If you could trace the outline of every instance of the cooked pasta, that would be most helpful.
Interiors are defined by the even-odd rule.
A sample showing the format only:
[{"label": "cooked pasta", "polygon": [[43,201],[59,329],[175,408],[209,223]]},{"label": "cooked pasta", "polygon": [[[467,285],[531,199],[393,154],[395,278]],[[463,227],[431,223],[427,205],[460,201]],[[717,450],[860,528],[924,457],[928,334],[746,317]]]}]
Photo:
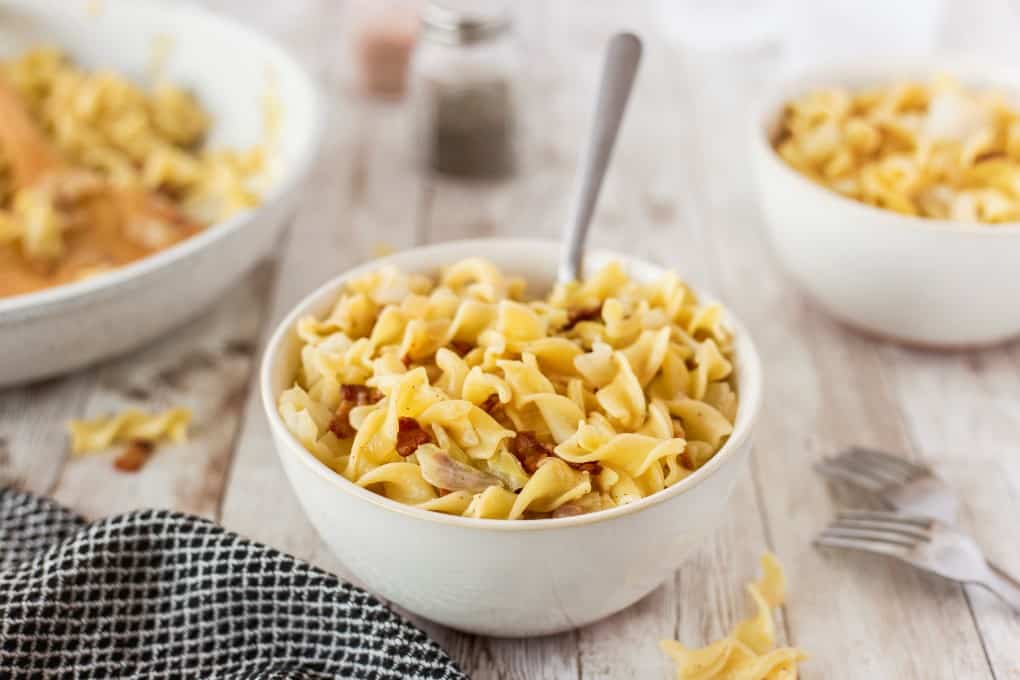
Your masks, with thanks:
[{"label": "cooked pasta", "polygon": [[72,454],[78,456],[107,449],[116,444],[140,441],[155,443],[164,441],[178,443],[186,440],[191,417],[190,410],[183,408],[175,408],[156,414],[148,414],[138,409],[129,409],[113,415],[90,420],[72,420],[67,424],[70,433]]},{"label": "cooked pasta", "polygon": [[906,82],[893,86],[855,92],[837,88],[812,92],[786,104],[775,143],[776,150],[789,164],[812,179],[848,197],[900,213],[923,217],[987,223],[1020,221],[1020,110],[999,93],[965,88],[950,78],[940,77],[929,83]]},{"label": "cooked pasta", "polygon": [[797,680],[798,664],[806,658],[802,651],[789,647],[775,648],[775,630],[770,611],[785,601],[785,577],[778,561],[770,552],[761,557],[763,575],[759,581],[748,584],[747,588],[756,608],[756,613],[738,624],[728,636],[701,649],[690,649],[673,640],[662,640],[661,647],[677,662],[677,680]]},{"label": "cooked pasta", "polygon": [[434,511],[479,518],[519,519],[569,516],[631,503],[681,481],[713,456],[731,435],[737,407],[732,360],[732,337],[717,305],[701,305],[694,293],[672,273],[653,283],[636,282],[615,262],[585,281],[555,288],[545,299],[524,300],[524,281],[507,277],[489,261],[472,257],[445,268],[437,280],[387,267],[351,281],[326,317],[300,319],[295,330],[301,340],[300,367],[293,386],[279,396],[278,410],[290,431],[319,460],[354,483],[398,501]]},{"label": "cooked pasta", "polygon": [[[9,154],[25,154],[25,150],[0,148],[0,270],[0,296],[19,294],[81,279],[117,267],[173,244],[202,227],[258,204],[257,186],[264,169],[263,149],[257,146],[247,151],[203,148],[211,121],[191,93],[163,81],[145,89],[114,72],[84,70],[54,48],[36,48],[0,65],[0,74],[66,170],[48,173],[30,186],[17,185]],[[109,212],[84,212],[80,204],[105,186],[149,192],[190,222],[178,225],[171,240],[146,219],[118,228]]]}]

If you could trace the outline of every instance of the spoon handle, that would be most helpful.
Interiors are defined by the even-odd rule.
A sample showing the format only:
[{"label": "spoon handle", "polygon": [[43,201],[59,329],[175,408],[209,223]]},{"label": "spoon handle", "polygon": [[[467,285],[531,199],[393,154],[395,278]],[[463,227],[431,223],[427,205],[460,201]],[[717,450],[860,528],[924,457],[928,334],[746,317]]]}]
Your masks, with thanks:
[{"label": "spoon handle", "polygon": [[0,76],[0,146],[9,160],[16,188],[25,188],[33,185],[40,179],[63,165],[58,153],[51,145],[38,125],[32,120],[19,94],[4,76]]},{"label": "spoon handle", "polygon": [[593,123],[588,143],[582,152],[578,177],[566,230],[558,276],[560,283],[566,283],[578,279],[581,272],[584,245],[603,179],[626,107],[641,57],[642,45],[638,37],[630,33],[618,33],[610,40],[606,53]]}]

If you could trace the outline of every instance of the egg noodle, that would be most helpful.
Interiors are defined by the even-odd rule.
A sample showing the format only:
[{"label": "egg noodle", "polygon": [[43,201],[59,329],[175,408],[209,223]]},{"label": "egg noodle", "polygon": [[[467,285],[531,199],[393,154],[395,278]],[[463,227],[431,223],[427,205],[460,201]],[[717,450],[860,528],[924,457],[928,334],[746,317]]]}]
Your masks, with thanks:
[{"label": "egg noodle", "polygon": [[114,445],[140,440],[153,443],[164,442],[180,443],[186,440],[188,427],[191,421],[191,412],[184,408],[172,408],[160,413],[150,414],[137,409],[130,409],[111,415],[89,420],[72,420],[68,424],[71,440],[72,455],[78,456],[107,449]]},{"label": "egg noodle", "polygon": [[[170,201],[199,228],[258,205],[257,189],[265,168],[264,150],[260,145],[246,151],[203,148],[211,119],[187,90],[161,81],[145,89],[117,72],[84,70],[54,48],[38,47],[0,65],[0,72],[30,117],[69,170],[29,186],[16,186],[8,149],[0,149],[0,267],[7,275],[0,279],[0,296],[24,293],[93,276],[172,245],[147,223],[118,231],[97,223],[96,214],[81,220],[77,204],[104,185],[150,192]],[[181,238],[193,232],[181,229]]]},{"label": "egg noodle", "polygon": [[673,640],[662,640],[661,647],[677,662],[677,680],[796,680],[798,664],[807,657],[798,649],[789,647],[775,648],[775,627],[770,610],[782,605],[785,599],[786,581],[780,564],[774,555],[767,553],[761,559],[762,579],[747,585],[747,589],[756,607],[756,613],[736,626],[728,636],[701,649],[690,649]]},{"label": "egg noodle", "polygon": [[786,104],[775,143],[776,150],[789,164],[812,179],[848,197],[903,214],[971,222],[1000,223],[1020,220],[1020,110],[999,93],[966,88],[950,78],[940,77],[930,83],[912,82],[855,92],[837,88],[813,91]]},{"label": "egg noodle", "polygon": [[547,298],[524,301],[524,281],[507,277],[489,261],[472,257],[443,269],[437,280],[387,267],[352,280],[325,318],[303,317],[295,330],[301,340],[300,365],[293,387],[279,395],[278,409],[287,427],[317,459],[353,482],[395,500],[429,510],[478,518],[524,519],[576,515],[630,503],[677,483],[709,460],[730,436],[738,407],[731,362],[732,334],[723,324],[719,305],[701,305],[693,292],[672,273],[650,284],[631,280],[619,263],[612,263],[584,282],[556,287]]}]

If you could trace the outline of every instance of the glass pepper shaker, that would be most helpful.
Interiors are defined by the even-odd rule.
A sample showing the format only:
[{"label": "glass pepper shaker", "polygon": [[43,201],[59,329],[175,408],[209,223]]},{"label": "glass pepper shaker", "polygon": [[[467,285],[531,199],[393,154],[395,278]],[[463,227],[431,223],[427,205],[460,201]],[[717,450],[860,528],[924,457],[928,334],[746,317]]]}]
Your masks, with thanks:
[{"label": "glass pepper shaker", "polygon": [[425,166],[438,173],[465,178],[500,178],[512,173],[517,162],[518,108],[517,101],[521,69],[519,53],[512,30],[512,22],[505,7],[481,9],[482,3],[466,3],[459,7],[449,2],[433,1],[423,11],[419,44],[412,60],[411,91],[418,142]]}]

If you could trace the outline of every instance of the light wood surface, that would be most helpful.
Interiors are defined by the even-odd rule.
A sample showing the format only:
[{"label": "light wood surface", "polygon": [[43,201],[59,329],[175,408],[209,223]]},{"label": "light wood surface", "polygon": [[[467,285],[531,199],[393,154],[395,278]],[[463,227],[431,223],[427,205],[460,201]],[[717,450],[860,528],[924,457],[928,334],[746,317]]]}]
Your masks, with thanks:
[{"label": "light wood surface", "polygon": [[[1020,679],[1020,619],[979,590],[954,585],[887,560],[815,551],[809,539],[838,507],[864,506],[869,500],[823,483],[811,472],[811,462],[848,444],[870,444],[930,463],[966,497],[965,520],[995,561],[1020,572],[1020,345],[952,354],[907,349],[858,335],[836,324],[807,302],[778,271],[763,235],[742,144],[747,106],[775,65],[772,52],[724,56],[681,54],[662,45],[645,2],[522,2],[519,31],[529,54],[525,167],[515,180],[498,184],[467,184],[425,177],[414,169],[407,113],[402,107],[368,102],[353,95],[345,84],[344,6],[330,0],[265,3],[258,14],[240,0],[214,0],[207,4],[261,26],[291,48],[323,84],[330,115],[329,132],[300,212],[272,258],[262,263],[216,307],[151,347],[75,375],[0,393],[0,473],[95,518],[142,506],[167,507],[216,519],[232,529],[342,574],[342,568],[307,523],[275,457],[253,383],[260,347],[276,321],[313,287],[379,250],[472,236],[558,236],[579,143],[583,142],[604,39],[622,27],[645,35],[646,56],[593,226],[592,242],[670,265],[695,284],[715,291],[747,322],[764,358],[768,387],[753,460],[717,533],[664,585],[625,612],[578,631],[542,639],[511,641],[471,637],[420,621],[475,679],[667,678],[673,669],[657,643],[666,636],[697,646],[721,636],[751,608],[741,585],[754,576],[761,551],[774,549],[788,570],[792,593],[780,616],[780,638],[809,652],[802,677],[833,679]],[[64,422],[71,417],[93,416],[129,405],[152,409],[174,404],[193,408],[198,420],[189,444],[162,450],[139,475],[117,474],[106,455],[69,462]],[[959,48],[974,40],[959,25],[945,43]]]}]

